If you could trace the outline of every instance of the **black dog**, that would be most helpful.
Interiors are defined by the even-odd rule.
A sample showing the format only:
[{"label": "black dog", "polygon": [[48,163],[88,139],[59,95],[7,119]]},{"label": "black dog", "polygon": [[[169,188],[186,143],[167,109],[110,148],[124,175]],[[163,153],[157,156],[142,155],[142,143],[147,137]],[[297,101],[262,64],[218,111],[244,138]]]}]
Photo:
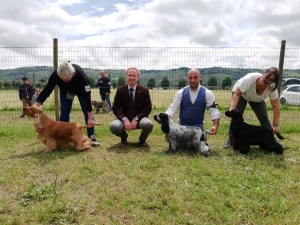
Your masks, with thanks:
[{"label": "black dog", "polygon": [[181,148],[195,149],[199,153],[205,156],[209,156],[211,154],[211,150],[209,146],[206,142],[206,132],[200,128],[194,127],[184,126],[177,124],[176,125],[168,115],[164,113],[160,113],[159,115],[155,115],[154,118],[161,126],[161,130],[166,134],[166,140],[169,144],[169,148],[167,152],[174,152]]},{"label": "black dog", "polygon": [[[233,149],[238,150],[243,154],[248,154],[251,145],[259,145],[260,149],[265,149],[270,152],[273,152],[277,154],[283,154],[284,149],[282,145],[276,141],[272,129],[265,128],[260,126],[255,126],[245,123],[243,118],[241,114],[238,110],[225,111],[225,115],[233,119],[232,120],[229,128],[233,131],[234,142]],[[282,140],[285,139],[279,134],[277,134],[277,137]]]}]

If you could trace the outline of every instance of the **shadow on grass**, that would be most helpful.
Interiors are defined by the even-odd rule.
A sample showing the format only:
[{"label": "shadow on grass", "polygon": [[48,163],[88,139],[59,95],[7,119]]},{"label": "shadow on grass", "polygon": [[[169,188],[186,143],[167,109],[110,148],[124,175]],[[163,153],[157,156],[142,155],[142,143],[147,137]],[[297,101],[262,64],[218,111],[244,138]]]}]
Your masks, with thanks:
[{"label": "shadow on grass", "polygon": [[13,155],[9,158],[15,159],[13,158],[20,158],[18,159],[26,158],[30,157],[38,159],[41,162],[45,163],[49,162],[53,160],[59,159],[63,159],[74,155],[83,153],[85,152],[79,152],[74,149],[74,147],[59,147],[53,151],[48,153],[48,152],[43,151],[45,150],[45,147],[43,146],[35,146],[37,147],[32,147],[30,152],[28,152],[20,154]]},{"label": "shadow on grass", "polygon": [[[265,158],[267,159],[269,157],[276,157],[280,159],[283,159],[284,157],[284,153],[282,155],[267,151],[266,149],[261,149],[260,147],[256,146],[251,146],[249,151],[247,154],[243,154],[238,151],[240,150],[235,150],[232,148],[226,149],[227,152],[228,150],[228,154],[234,156],[238,155],[243,156],[246,158],[252,159],[259,158]],[[283,151],[285,152],[286,150]]]},{"label": "shadow on grass", "polygon": [[161,157],[170,157],[177,156],[187,158],[208,158],[212,157],[217,153],[213,152],[210,156],[204,156],[196,151],[197,150],[191,149],[180,149],[175,152],[169,152],[167,148],[166,149],[162,151],[156,152],[157,155]]},{"label": "shadow on grass", "polygon": [[119,143],[112,145],[106,149],[108,150],[106,151],[118,153],[119,154],[126,154],[132,151],[137,151],[150,152],[150,148],[148,144],[147,145],[142,147],[138,145],[138,142],[127,142],[129,143],[125,145],[120,143]]}]

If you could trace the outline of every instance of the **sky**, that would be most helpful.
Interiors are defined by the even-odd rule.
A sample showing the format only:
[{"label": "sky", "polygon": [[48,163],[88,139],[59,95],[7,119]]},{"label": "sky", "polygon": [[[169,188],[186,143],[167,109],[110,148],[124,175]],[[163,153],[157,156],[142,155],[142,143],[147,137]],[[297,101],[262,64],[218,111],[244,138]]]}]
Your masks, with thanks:
[{"label": "sky", "polygon": [[286,47],[293,48],[300,48],[300,0],[294,0],[17,0],[0,0],[0,47],[35,47],[52,46],[53,38],[57,38],[60,46],[86,46],[109,47],[273,47],[280,48],[281,40],[286,40]]}]

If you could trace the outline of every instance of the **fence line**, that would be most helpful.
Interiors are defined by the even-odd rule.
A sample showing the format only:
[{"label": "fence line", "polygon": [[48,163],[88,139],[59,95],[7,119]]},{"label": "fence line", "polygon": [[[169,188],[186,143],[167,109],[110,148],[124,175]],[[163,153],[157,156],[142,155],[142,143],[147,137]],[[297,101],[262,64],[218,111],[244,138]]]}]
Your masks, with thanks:
[{"label": "fence line", "polygon": [[[131,66],[135,66],[141,70],[141,76],[140,83],[146,86],[150,78],[155,78],[155,84],[153,92],[161,90],[161,80],[165,77],[169,78],[170,84],[169,89],[174,90],[169,92],[162,92],[162,96],[155,94],[151,96],[155,107],[161,110],[170,105],[180,80],[185,78],[189,68],[199,68],[203,77],[203,85],[208,87],[208,82],[211,77],[216,77],[218,88],[213,89],[220,89],[223,79],[228,76],[232,79],[232,83],[249,72],[255,71],[259,72],[273,66],[278,67],[281,51],[280,47],[276,48],[237,48],[233,47],[229,48],[213,47],[149,47],[98,47],[58,46],[58,62],[65,61],[70,61],[83,67],[85,71],[91,79],[97,80],[99,77],[99,72],[103,70],[110,75],[112,83],[116,85],[119,77],[125,76],[125,70]],[[21,83],[21,78],[25,75],[31,80],[34,85],[43,87],[46,83],[49,76],[53,71],[53,47],[14,47],[12,48],[0,47],[0,91],[1,95],[0,112],[9,111],[10,113],[5,115],[19,120],[18,118],[22,105],[18,98],[18,87]],[[300,79],[300,48],[285,48],[282,78],[288,78],[295,77]],[[215,94],[220,106],[225,108],[229,106],[230,97],[219,90]],[[45,103],[45,107],[50,109],[53,104],[53,97],[49,97]],[[297,112],[295,107],[289,112],[289,116],[296,116]],[[97,89],[92,90],[93,98],[99,98]],[[18,126],[11,123],[7,123],[3,128]],[[81,121],[81,114],[79,117],[74,119]],[[113,100],[113,93],[110,99]]]}]

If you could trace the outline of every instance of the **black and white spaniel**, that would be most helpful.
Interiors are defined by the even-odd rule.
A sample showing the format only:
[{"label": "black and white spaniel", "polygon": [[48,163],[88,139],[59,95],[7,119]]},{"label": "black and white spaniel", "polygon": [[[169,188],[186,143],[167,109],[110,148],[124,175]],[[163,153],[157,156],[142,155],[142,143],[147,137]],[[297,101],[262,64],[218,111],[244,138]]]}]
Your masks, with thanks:
[{"label": "black and white spaniel", "polygon": [[[235,150],[239,150],[243,154],[248,154],[251,145],[258,145],[261,149],[265,149],[269,152],[273,152],[277,154],[283,154],[284,147],[275,139],[272,129],[265,128],[265,127],[250,125],[244,122],[244,120],[241,114],[238,110],[229,110],[225,112],[225,116],[232,118],[230,126],[231,131],[232,129],[234,139],[233,148]],[[277,137],[282,140],[285,139],[279,134],[277,134]]]},{"label": "black and white spaniel", "polygon": [[208,156],[211,155],[211,150],[209,146],[206,142],[206,132],[200,128],[188,126],[184,126],[174,123],[172,119],[168,115],[164,113],[159,114],[154,116],[155,121],[161,124],[161,129],[166,135],[166,140],[169,144],[169,148],[167,152],[176,152],[179,148],[191,149],[195,149],[196,151],[204,156]]}]

